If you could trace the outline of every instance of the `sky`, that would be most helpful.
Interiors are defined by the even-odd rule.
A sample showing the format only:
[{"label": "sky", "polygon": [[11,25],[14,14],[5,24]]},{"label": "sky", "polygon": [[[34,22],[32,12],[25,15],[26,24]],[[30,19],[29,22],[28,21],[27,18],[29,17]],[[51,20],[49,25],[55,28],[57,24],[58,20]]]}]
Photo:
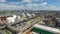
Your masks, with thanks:
[{"label": "sky", "polygon": [[60,0],[0,0],[0,10],[22,10],[26,9],[35,10],[60,10]]}]

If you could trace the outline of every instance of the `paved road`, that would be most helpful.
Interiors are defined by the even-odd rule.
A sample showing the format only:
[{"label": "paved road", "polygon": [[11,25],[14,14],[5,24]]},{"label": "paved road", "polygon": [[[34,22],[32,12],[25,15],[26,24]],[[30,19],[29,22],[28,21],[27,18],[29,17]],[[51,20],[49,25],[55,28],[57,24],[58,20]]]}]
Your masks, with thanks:
[{"label": "paved road", "polygon": [[45,18],[43,17],[38,20],[37,21],[37,22],[32,24],[32,27],[26,30],[23,34],[29,34],[30,32],[30,30],[32,30],[34,24],[37,24]]}]

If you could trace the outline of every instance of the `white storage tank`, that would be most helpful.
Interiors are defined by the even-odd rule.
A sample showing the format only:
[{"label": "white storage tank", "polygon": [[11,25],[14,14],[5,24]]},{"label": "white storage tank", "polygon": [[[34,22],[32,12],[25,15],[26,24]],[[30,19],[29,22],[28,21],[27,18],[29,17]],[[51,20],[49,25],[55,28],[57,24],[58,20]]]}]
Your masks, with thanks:
[{"label": "white storage tank", "polygon": [[33,17],[35,17],[35,14],[32,14]]},{"label": "white storage tank", "polygon": [[25,13],[22,13],[22,16],[25,17],[26,17]]},{"label": "white storage tank", "polygon": [[27,13],[27,17],[28,15],[31,19],[32,15],[28,13]]},{"label": "white storage tank", "polygon": [[14,19],[15,18],[18,17],[16,15],[12,15]]},{"label": "white storage tank", "polygon": [[9,23],[13,24],[15,22],[15,18],[13,17],[8,17],[7,19]]}]

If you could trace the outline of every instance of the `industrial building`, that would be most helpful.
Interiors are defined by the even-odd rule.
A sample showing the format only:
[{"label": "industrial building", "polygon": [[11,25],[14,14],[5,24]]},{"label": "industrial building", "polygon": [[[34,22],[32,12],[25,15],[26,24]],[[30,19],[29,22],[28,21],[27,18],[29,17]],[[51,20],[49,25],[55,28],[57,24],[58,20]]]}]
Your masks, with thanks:
[{"label": "industrial building", "polygon": [[[55,13],[52,17],[52,14],[48,13],[50,14],[45,13],[47,14],[41,14],[40,12],[38,13],[39,12],[35,13],[23,12],[22,13],[14,14],[6,15],[0,16],[0,33],[7,34],[47,34],[45,33],[50,34],[60,34],[60,21],[59,17],[54,17]],[[43,13],[43,12],[42,11],[42,13]],[[53,29],[53,30],[52,31],[52,29]]]}]

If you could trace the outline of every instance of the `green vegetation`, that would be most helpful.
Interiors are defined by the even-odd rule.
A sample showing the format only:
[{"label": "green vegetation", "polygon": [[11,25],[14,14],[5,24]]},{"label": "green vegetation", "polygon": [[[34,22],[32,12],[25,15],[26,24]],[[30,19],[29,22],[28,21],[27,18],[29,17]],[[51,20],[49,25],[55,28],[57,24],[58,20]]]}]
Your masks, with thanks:
[{"label": "green vegetation", "polygon": [[1,12],[0,12],[1,15],[3,13]]},{"label": "green vegetation", "polygon": [[6,29],[5,29],[1,31],[5,32],[3,33],[6,34],[14,34],[11,32]]},{"label": "green vegetation", "polygon": [[5,30],[6,34],[10,34],[6,28]]}]

